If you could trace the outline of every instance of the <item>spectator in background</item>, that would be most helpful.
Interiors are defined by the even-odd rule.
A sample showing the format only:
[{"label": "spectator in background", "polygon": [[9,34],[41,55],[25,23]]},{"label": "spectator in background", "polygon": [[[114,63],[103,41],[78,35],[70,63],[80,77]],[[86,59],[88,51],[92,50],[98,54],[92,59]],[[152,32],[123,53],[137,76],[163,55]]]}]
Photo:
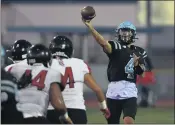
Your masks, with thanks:
[{"label": "spectator in background", "polygon": [[138,92],[138,100],[137,102],[140,107],[146,107],[150,106],[154,107],[156,102],[156,96],[155,87],[156,83],[155,76],[153,69],[154,69],[151,61],[149,57],[146,57],[145,60],[146,67],[146,71],[144,77],[137,76],[137,80]]}]

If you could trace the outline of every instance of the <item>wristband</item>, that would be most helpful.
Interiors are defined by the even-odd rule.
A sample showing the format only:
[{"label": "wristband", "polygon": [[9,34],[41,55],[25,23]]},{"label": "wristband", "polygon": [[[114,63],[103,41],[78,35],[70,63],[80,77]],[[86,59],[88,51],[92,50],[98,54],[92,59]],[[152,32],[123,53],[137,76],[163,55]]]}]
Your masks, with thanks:
[{"label": "wristband", "polygon": [[67,111],[65,114],[60,116],[59,118],[60,118],[63,119],[61,118],[68,119],[69,117]]},{"label": "wristband", "polygon": [[136,74],[141,75],[144,71],[139,65],[135,67]]},{"label": "wristband", "polygon": [[64,115],[65,120],[66,119],[69,118],[67,111]]},{"label": "wristband", "polygon": [[103,102],[99,103],[100,109],[106,109],[107,107],[106,101],[104,100]]}]

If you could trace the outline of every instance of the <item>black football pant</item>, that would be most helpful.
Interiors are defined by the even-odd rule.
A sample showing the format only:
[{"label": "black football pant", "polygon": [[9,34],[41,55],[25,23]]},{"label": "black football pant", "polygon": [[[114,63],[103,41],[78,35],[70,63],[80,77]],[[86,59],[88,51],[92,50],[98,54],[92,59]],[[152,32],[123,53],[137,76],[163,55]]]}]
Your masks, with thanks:
[{"label": "black football pant", "polygon": [[29,118],[24,118],[23,120],[23,124],[50,124],[50,122],[44,117],[31,117]]},{"label": "black football pant", "polygon": [[111,115],[107,120],[108,124],[120,124],[120,118],[122,111],[124,115],[123,118],[124,118],[128,116],[129,117],[133,117],[131,118],[135,119],[135,117],[137,110],[137,98],[133,97],[134,98],[130,98],[121,100],[116,100],[107,98],[107,104],[109,109],[111,113]]},{"label": "black football pant", "polygon": [[[87,124],[87,118],[86,111],[81,109],[74,109],[68,108],[67,111],[68,109],[68,114],[71,119],[72,120],[74,124]],[[52,124],[61,124],[59,120],[59,117],[60,115],[57,111],[53,110],[48,110],[47,114],[47,118],[51,123]]]},{"label": "black football pant", "polygon": [[21,112],[17,111],[16,107],[16,103],[10,102],[5,102],[5,104],[1,103],[1,124],[23,124],[22,121],[23,123],[22,119],[23,121],[23,116]]}]

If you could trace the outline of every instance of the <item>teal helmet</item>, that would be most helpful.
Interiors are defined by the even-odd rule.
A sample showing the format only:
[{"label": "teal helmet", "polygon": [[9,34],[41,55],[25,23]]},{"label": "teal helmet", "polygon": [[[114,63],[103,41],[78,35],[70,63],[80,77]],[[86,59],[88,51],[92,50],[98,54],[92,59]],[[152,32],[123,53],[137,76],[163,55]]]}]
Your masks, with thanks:
[{"label": "teal helmet", "polygon": [[131,22],[127,21],[124,21],[126,22],[122,22],[117,28],[116,31],[118,40],[123,43],[123,44],[128,45],[136,41],[134,40],[137,39],[136,36],[136,28]]}]

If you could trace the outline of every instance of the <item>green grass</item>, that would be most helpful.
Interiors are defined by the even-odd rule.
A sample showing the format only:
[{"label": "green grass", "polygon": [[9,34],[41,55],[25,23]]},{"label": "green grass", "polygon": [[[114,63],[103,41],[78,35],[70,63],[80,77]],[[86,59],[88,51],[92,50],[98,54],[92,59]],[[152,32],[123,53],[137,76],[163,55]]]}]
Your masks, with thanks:
[{"label": "green grass", "polygon": [[[135,123],[138,124],[149,124],[153,123],[162,124],[174,124],[174,108],[139,108],[137,113]],[[106,124],[106,121],[101,112],[96,108],[93,108],[89,109],[88,107],[87,111],[88,121],[89,124]],[[122,115],[121,118],[121,123],[123,123],[122,120]]]}]

